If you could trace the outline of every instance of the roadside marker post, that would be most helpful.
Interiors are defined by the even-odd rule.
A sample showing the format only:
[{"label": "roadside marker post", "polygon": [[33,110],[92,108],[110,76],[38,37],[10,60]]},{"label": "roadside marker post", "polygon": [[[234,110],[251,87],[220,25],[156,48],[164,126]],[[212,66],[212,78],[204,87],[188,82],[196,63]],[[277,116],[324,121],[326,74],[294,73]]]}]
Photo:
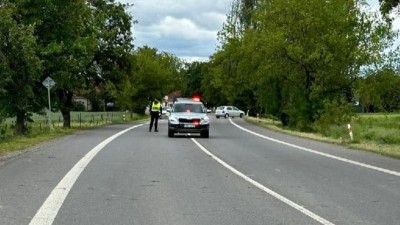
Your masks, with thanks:
[{"label": "roadside marker post", "polygon": [[347,124],[350,137],[351,141],[353,141],[353,134],[352,129],[350,124]]}]

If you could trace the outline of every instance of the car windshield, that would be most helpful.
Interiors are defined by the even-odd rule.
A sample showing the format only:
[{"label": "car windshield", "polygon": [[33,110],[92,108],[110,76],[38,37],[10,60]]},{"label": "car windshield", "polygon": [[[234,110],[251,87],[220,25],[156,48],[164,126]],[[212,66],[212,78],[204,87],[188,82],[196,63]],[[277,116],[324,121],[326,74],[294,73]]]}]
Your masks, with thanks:
[{"label": "car windshield", "polygon": [[201,105],[202,104],[193,104],[187,103],[189,104],[178,104],[174,106],[174,112],[188,112],[199,113],[203,113],[203,109]]}]

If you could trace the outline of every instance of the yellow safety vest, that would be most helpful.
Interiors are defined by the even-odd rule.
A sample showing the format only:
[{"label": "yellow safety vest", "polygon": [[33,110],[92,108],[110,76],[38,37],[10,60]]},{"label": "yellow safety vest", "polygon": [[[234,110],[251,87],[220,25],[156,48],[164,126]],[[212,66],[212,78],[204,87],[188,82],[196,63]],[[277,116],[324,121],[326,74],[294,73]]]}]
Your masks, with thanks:
[{"label": "yellow safety vest", "polygon": [[151,109],[152,112],[156,112],[160,111],[161,105],[160,103],[153,103]]}]

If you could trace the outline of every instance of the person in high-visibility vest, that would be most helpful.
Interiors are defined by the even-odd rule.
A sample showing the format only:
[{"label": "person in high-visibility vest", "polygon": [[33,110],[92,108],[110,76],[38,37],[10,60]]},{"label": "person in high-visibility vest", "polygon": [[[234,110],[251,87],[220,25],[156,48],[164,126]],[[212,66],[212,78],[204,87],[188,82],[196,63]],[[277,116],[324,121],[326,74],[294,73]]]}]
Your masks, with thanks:
[{"label": "person in high-visibility vest", "polygon": [[150,105],[150,112],[151,118],[150,122],[149,131],[150,133],[152,130],[152,129],[154,123],[155,130],[153,131],[158,132],[158,120],[160,115],[162,115],[162,110],[161,103],[157,100],[159,99],[154,99],[154,100]]}]

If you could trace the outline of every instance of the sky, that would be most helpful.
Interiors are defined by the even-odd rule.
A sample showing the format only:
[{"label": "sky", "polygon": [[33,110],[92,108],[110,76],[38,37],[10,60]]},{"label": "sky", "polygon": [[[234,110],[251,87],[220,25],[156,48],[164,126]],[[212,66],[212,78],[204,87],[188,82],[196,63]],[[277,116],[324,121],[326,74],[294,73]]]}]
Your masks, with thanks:
[{"label": "sky", "polygon": [[[226,15],[229,14],[233,0],[116,0],[120,2],[134,5],[129,9],[133,17],[138,23],[133,25],[134,47],[141,47],[146,45],[150,47],[156,48],[160,51],[170,53],[188,62],[199,61],[207,61],[209,57],[215,52],[218,45],[217,34],[222,28],[223,24],[226,20]],[[367,0],[372,10],[378,10],[379,7],[378,0]],[[395,21],[395,27],[400,27],[400,19]]]},{"label": "sky", "polygon": [[219,43],[217,40],[217,34],[221,29],[226,17],[230,10],[232,0],[119,0],[120,2],[133,4],[130,10],[134,18],[138,23],[134,24],[133,35],[135,39],[134,42],[135,47],[140,47],[145,45],[156,48],[160,51],[171,53],[189,62],[196,61],[206,61],[215,51]]}]

